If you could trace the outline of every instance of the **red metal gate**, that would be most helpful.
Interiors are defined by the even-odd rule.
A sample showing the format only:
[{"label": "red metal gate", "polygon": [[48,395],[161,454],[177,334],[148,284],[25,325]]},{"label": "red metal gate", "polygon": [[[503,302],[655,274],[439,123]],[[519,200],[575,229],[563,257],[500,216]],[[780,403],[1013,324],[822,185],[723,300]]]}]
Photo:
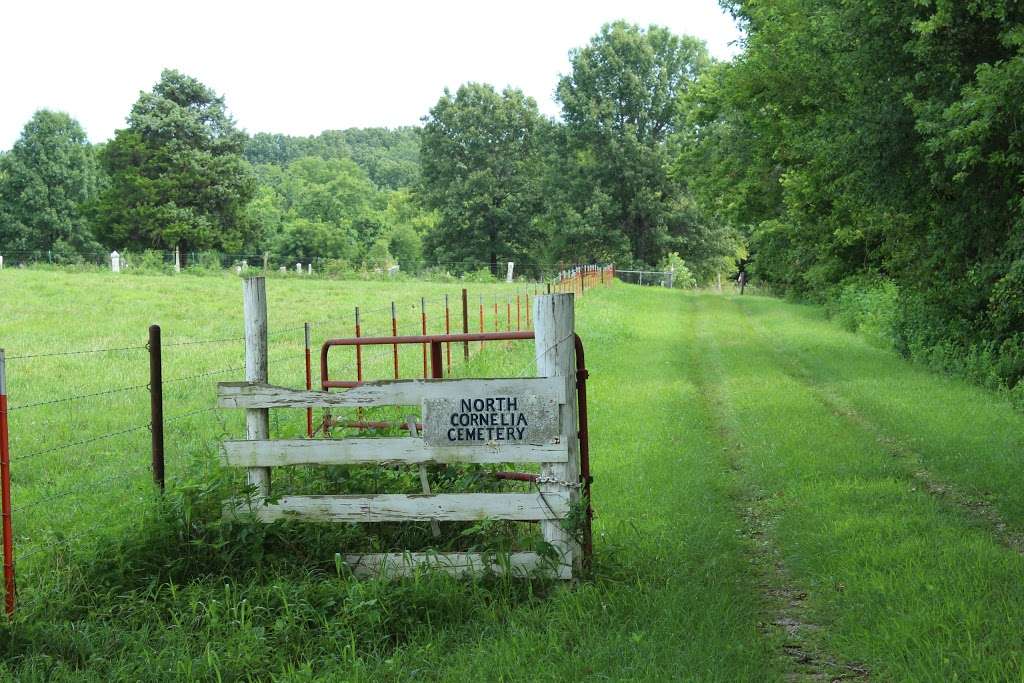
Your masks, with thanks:
[{"label": "red metal gate", "polygon": [[[355,388],[365,383],[362,377],[361,359],[363,346],[394,346],[396,355],[398,345],[417,344],[423,345],[425,352],[429,346],[430,379],[442,379],[444,375],[443,345],[454,343],[521,340],[535,339],[534,331],[505,332],[363,337],[359,336],[326,340],[321,346],[320,357],[321,388],[325,391],[335,388]],[[584,564],[590,566],[593,551],[592,536],[591,475],[590,471],[586,384],[589,376],[585,366],[584,346],[579,335],[575,335],[576,384],[581,487],[586,501],[586,513],[582,546]],[[357,371],[357,380],[330,379],[328,360],[329,350],[335,347],[355,347]],[[404,423],[372,422],[361,420],[346,422],[342,426],[360,429],[387,429],[391,428],[408,429]],[[498,479],[537,482],[538,474],[519,472],[496,472]]]}]

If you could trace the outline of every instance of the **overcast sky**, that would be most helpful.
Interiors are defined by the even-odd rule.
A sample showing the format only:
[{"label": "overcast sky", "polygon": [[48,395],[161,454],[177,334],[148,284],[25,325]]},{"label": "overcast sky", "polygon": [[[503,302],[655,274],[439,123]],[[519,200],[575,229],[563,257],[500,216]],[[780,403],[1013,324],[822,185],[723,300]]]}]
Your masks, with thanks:
[{"label": "overcast sky", "polygon": [[714,0],[558,0],[397,2],[393,0],[244,2],[181,0],[158,2],[8,0],[0,10],[0,149],[9,149],[34,111],[43,107],[68,112],[82,124],[92,142],[107,140],[124,121],[140,90],[150,90],[163,68],[175,68],[196,77],[222,95],[239,126],[249,131],[309,135],[327,129],[418,124],[446,87],[454,89],[467,80],[517,86],[536,99],[542,112],[554,116],[559,112],[552,95],[559,75],[569,71],[568,50],[586,44],[603,23],[621,18],[644,26],[654,23],[705,39],[712,55],[725,59],[735,54],[738,31]]}]

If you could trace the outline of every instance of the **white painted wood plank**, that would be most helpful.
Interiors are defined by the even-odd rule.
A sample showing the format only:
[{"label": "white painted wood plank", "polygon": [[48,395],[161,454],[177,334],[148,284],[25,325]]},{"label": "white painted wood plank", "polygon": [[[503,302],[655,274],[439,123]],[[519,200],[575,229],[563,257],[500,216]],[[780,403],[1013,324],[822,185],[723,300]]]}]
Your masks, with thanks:
[{"label": "white painted wood plank", "polygon": [[487,464],[512,463],[565,462],[568,456],[567,446],[561,443],[544,445],[514,444],[470,445],[451,447],[427,447],[421,438],[398,437],[394,438],[306,439],[272,440],[228,440],[222,444],[222,459],[227,466],[264,467],[299,465],[385,464],[398,463],[474,463]]},{"label": "white painted wood plank", "polygon": [[448,399],[530,395],[560,403],[565,403],[566,390],[564,382],[551,378],[531,378],[428,380],[397,380],[366,383],[359,387],[337,392],[311,391],[287,388],[254,382],[223,382],[218,384],[218,406],[226,408],[247,408],[365,407],[387,405],[420,405],[424,399]]},{"label": "white painted wood plank", "polygon": [[346,555],[345,560],[357,577],[364,577],[382,575],[389,577],[403,577],[412,575],[418,567],[426,566],[456,576],[478,575],[488,571],[500,575],[508,574],[517,577],[524,577],[540,574],[560,579],[571,579],[571,566],[554,564],[533,552],[515,552],[504,556],[486,555],[478,553],[403,553]]},{"label": "white painted wood plank", "polygon": [[382,522],[425,521],[432,518],[441,521],[473,521],[487,518],[526,521],[564,518],[569,512],[568,496],[563,493],[545,493],[543,501],[538,493],[470,493],[466,494],[409,495],[399,494],[319,496],[284,496],[275,503],[235,506],[231,512],[243,514],[252,512],[259,521],[270,522],[280,519],[292,519],[314,522]]},{"label": "white painted wood plank", "polygon": [[[256,277],[243,280],[243,296],[245,351],[245,377],[248,382],[266,383],[268,379],[268,331],[267,302],[264,277]],[[246,411],[247,439],[269,439],[269,410],[254,408]],[[253,486],[264,496],[269,496],[271,472],[269,468],[251,468],[247,474],[248,483]]]},{"label": "white painted wood plank", "polygon": [[[540,295],[534,299],[535,353],[538,374],[562,382],[564,392],[571,398],[560,406],[560,421],[563,441],[568,447],[568,460],[561,462],[548,462],[541,465],[541,474],[556,481],[578,482],[580,470],[578,446],[578,420],[575,390],[576,379],[574,317],[574,294]],[[572,534],[559,523],[541,522],[543,538],[557,548],[566,562],[571,562],[577,572],[581,570],[582,551]],[[548,492],[564,491],[565,487],[556,483],[541,484],[541,491]],[[579,489],[569,488],[568,494],[572,505],[579,502]]]}]

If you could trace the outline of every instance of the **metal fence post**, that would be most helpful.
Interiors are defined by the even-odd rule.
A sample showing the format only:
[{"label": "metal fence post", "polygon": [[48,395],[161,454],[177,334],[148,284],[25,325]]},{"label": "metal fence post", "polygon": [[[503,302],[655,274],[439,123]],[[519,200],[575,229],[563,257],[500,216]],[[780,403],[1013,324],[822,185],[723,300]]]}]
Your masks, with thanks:
[{"label": "metal fence post", "polygon": [[[467,288],[462,288],[462,328],[464,334],[468,334],[469,330],[468,315],[468,301]],[[468,362],[469,356],[469,343],[467,340],[464,344],[464,360]]]},{"label": "metal fence post", "polygon": [[15,579],[10,482],[10,464],[8,408],[6,383],[5,352],[0,348],[0,510],[2,514],[3,569],[5,590],[5,607],[8,617],[13,617],[15,606]]},{"label": "metal fence post", "polygon": [[163,412],[161,330],[160,326],[154,324],[149,327],[149,340],[148,345],[150,365],[150,380],[151,418],[150,422],[151,440],[152,471],[154,482],[162,494],[165,489],[164,421]]}]

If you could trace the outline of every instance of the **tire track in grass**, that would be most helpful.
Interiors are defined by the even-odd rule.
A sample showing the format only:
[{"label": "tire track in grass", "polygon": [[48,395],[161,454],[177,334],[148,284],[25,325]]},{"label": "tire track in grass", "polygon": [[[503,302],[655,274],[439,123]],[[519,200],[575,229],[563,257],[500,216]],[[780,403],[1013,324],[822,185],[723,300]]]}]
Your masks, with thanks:
[{"label": "tire track in grass", "polygon": [[[772,520],[772,537],[797,585],[807,589],[806,614],[823,628],[807,637],[847,659],[867,663],[872,677],[884,680],[1024,680],[1024,652],[1019,635],[1024,623],[1024,592],[1019,585],[1024,566],[1021,556],[998,544],[991,534],[965,515],[950,515],[943,502],[928,494],[892,454],[780,366],[778,352],[768,347],[767,340],[747,329],[735,300],[697,295],[698,303],[715,314],[704,318],[724,370],[722,392],[738,430],[749,443],[742,454],[745,467],[737,476],[771,493],[760,501]],[[829,353],[843,353],[844,347],[828,345],[828,335],[787,312],[783,302],[761,300],[754,312],[779,327],[780,339],[791,345],[823,344]],[[860,364],[858,374],[876,371],[870,363]],[[826,365],[821,373],[844,374]]]},{"label": "tire track in grass", "polygon": [[926,458],[922,452],[909,446],[860,412],[843,396],[827,387],[793,354],[786,353],[777,334],[754,322],[748,308],[741,302],[737,302],[746,329],[766,340],[776,357],[780,368],[792,379],[802,384],[829,409],[863,431],[905,466],[906,473],[918,481],[924,490],[944,503],[947,508],[960,514],[965,514],[984,525],[1000,544],[1024,556],[1024,532],[1013,529],[990,502],[967,494],[953,483],[936,475],[925,467]]},{"label": "tire track in grass", "polygon": [[713,422],[725,463],[731,476],[734,501],[743,526],[740,532],[749,542],[751,560],[759,579],[759,586],[770,614],[762,628],[768,638],[779,641],[786,681],[822,681],[867,680],[870,674],[864,664],[846,662],[820,645],[821,626],[810,620],[804,607],[808,593],[795,584],[771,535],[773,518],[763,503],[769,497],[767,492],[742,481],[738,475],[743,469],[743,459],[750,456],[720,388],[726,373],[717,347],[706,328],[707,312],[697,299],[688,299],[696,303],[689,317],[699,325],[690,344],[692,376],[699,389],[701,408]]}]

